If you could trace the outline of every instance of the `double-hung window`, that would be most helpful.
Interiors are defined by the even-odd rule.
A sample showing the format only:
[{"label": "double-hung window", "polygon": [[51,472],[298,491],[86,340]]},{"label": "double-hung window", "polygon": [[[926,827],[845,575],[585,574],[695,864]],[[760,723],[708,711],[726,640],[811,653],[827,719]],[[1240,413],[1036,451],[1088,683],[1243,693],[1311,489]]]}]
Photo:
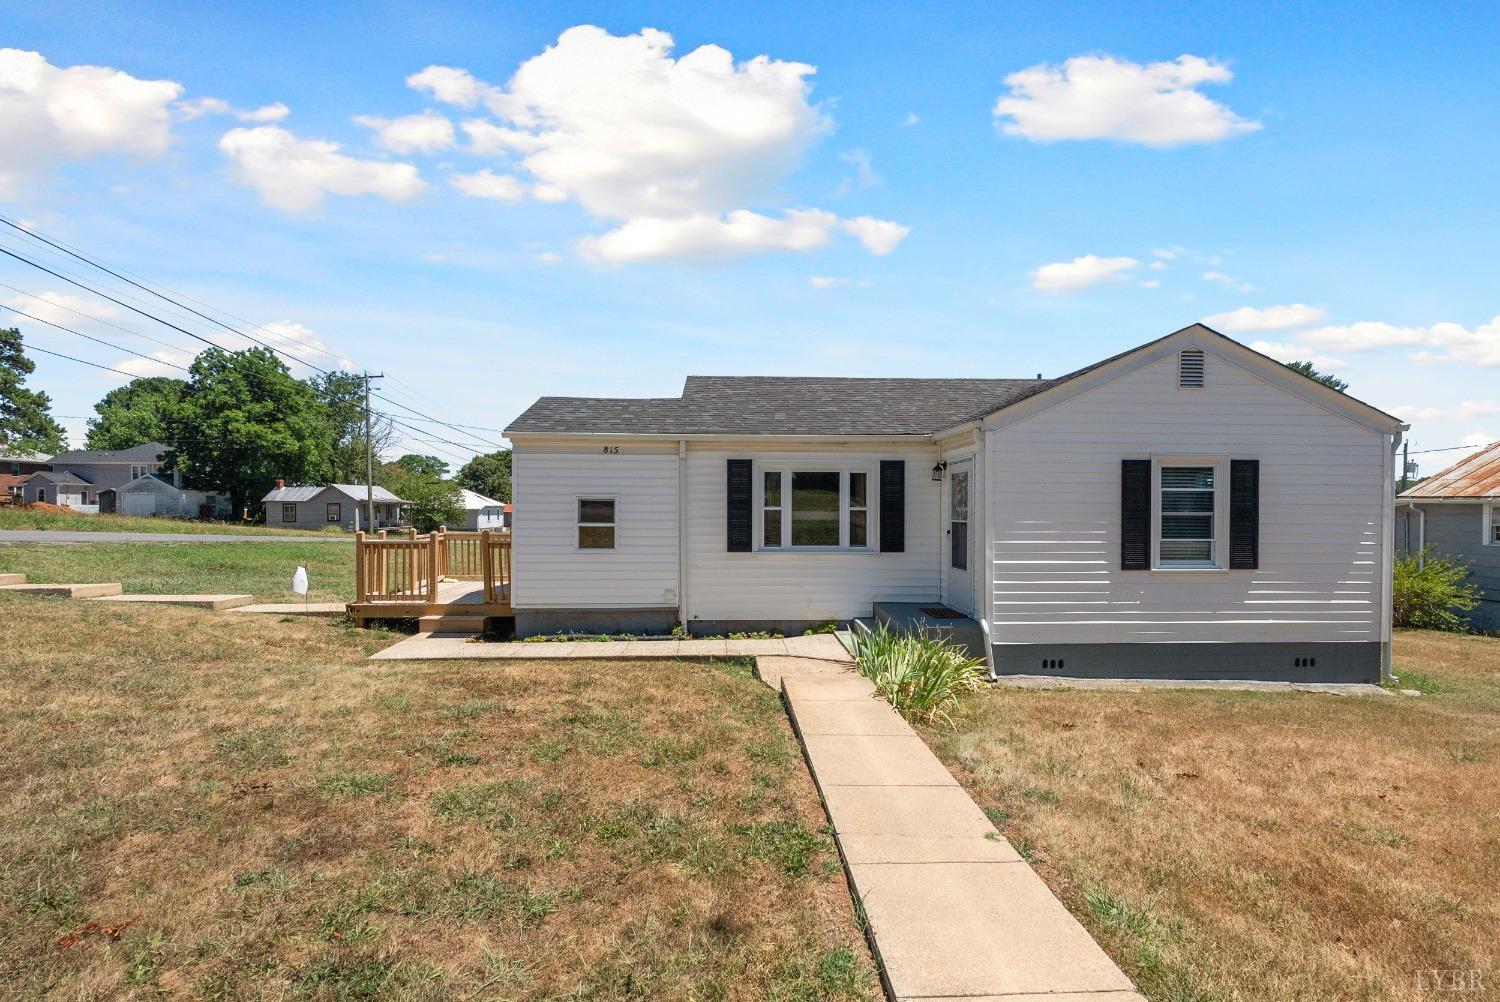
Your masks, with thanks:
[{"label": "double-hung window", "polygon": [[297,507],[295,503],[282,503],[282,521],[285,523],[292,523],[297,521]]},{"label": "double-hung window", "polygon": [[1157,463],[1157,566],[1164,568],[1213,568],[1222,566],[1223,518],[1221,514],[1223,486],[1221,464],[1212,461],[1167,459]]},{"label": "double-hung window", "polygon": [[336,523],[341,522],[341,503],[335,502],[328,502],[326,505],[326,521],[330,523]]},{"label": "double-hung window", "polygon": [[868,470],[807,469],[762,469],[759,478],[759,547],[764,550],[793,549],[822,550],[867,550],[869,545],[870,514]]},{"label": "double-hung window", "polygon": [[1484,505],[1483,541],[1488,545],[1500,545],[1500,502]]},{"label": "double-hung window", "polygon": [[579,497],[577,501],[577,529],[579,549],[616,549],[616,500],[612,498],[591,498]]}]

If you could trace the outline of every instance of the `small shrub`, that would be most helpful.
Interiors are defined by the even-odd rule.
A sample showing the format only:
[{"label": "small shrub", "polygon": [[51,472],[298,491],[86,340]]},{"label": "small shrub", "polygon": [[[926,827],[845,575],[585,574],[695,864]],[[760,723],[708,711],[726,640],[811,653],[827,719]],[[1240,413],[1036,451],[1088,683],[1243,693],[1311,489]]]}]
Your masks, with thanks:
[{"label": "small shrub", "polygon": [[803,636],[809,636],[827,634],[833,634],[837,632],[839,628],[839,624],[837,620],[830,619],[816,624],[803,631]]},{"label": "small shrub", "polygon": [[1474,609],[1479,603],[1479,589],[1466,581],[1469,569],[1464,565],[1435,555],[1430,546],[1421,551],[1395,561],[1393,573],[1393,621],[1395,626],[1443,630],[1463,630],[1467,625],[1462,615]]},{"label": "small shrub", "polygon": [[874,631],[858,630],[853,637],[855,658],[860,670],[903,717],[928,723],[951,722],[948,711],[957,706],[962,696],[977,689],[982,683],[985,673],[983,660],[970,658],[949,641],[921,632],[905,635],[893,632],[882,622]]}]

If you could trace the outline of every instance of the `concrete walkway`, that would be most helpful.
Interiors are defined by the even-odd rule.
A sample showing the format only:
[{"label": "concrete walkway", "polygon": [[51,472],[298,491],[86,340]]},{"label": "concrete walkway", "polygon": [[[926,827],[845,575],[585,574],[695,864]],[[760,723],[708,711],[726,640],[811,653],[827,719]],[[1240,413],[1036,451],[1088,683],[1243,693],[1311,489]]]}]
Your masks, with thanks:
[{"label": "concrete walkway", "polygon": [[313,534],[291,536],[215,533],[174,533],[106,532],[56,530],[0,530],[0,544],[13,543],[83,544],[94,543],[267,543],[280,542],[351,543],[353,535]]},{"label": "concrete walkway", "polygon": [[870,682],[839,661],[762,656],[757,671],[767,684],[780,688],[824,802],[856,896],[863,906],[889,993],[897,1000],[970,1000],[974,1002],[1144,1002],[1131,983],[1004,838],[921,739],[875,692]]},{"label": "concrete walkway", "polygon": [[254,596],[242,594],[117,594],[92,598],[91,601],[133,604],[160,604],[217,611],[222,611],[248,605],[254,602]]},{"label": "concrete walkway", "polygon": [[420,633],[371,656],[371,660],[573,659],[794,656],[813,658],[842,658],[848,656],[837,638],[829,634],[779,639],[734,640],[678,639],[597,641],[477,642],[468,634]]}]

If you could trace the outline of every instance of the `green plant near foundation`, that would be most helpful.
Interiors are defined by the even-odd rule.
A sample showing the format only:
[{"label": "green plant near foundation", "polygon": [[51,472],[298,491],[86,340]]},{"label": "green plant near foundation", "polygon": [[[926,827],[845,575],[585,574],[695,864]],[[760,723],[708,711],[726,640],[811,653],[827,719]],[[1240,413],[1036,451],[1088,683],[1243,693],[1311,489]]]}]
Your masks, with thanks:
[{"label": "green plant near foundation", "polygon": [[950,641],[922,632],[907,634],[894,633],[882,622],[874,630],[858,629],[853,636],[855,658],[861,672],[873,682],[877,690],[906,720],[927,723],[952,723],[948,712],[956,707],[963,696],[978,689],[984,680],[984,660],[969,657]]}]

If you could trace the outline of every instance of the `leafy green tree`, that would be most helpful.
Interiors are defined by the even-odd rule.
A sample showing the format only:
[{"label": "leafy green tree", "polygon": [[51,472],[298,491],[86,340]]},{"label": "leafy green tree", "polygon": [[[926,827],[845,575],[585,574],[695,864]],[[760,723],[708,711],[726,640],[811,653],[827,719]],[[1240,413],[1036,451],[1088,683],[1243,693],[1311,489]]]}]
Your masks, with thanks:
[{"label": "leafy green tree", "polygon": [[433,479],[443,479],[448,474],[448,464],[435,456],[414,454],[404,454],[396,462],[404,471]]},{"label": "leafy green tree", "polygon": [[1288,368],[1311,378],[1341,393],[1347,391],[1348,383],[1330,374],[1325,374],[1318,371],[1311,362],[1303,361],[1295,361],[1284,363]]},{"label": "leafy green tree", "polygon": [[46,393],[29,389],[25,386],[26,378],[35,371],[35,363],[26,356],[19,328],[0,329],[0,445],[14,451],[53,454],[63,451],[66,446],[64,429],[50,415],[51,399]]},{"label": "leafy green tree", "polygon": [[[308,382],[328,412],[331,436],[330,462],[328,471],[319,478],[336,483],[364,483],[366,476],[366,446],[364,402],[364,383],[362,377],[342,370],[313,376]],[[391,444],[394,434],[390,420],[377,412],[372,414],[371,435],[373,452],[377,456]]]},{"label": "leafy green tree", "polygon": [[190,376],[181,400],[172,410],[163,441],[170,447],[164,461],[182,472],[191,486],[227,492],[235,512],[258,502],[280,476],[291,482],[317,482],[330,467],[331,435],[329,414],[312,387],[293,378],[275,354],[261,347],[232,353],[214,347],[198,355],[190,367]]},{"label": "leafy green tree", "polygon": [[90,449],[109,450],[125,449],[145,443],[163,440],[172,410],[180,403],[187,385],[185,380],[167,377],[143,377],[108,392],[94,407],[97,416],[89,419],[86,447]]},{"label": "leafy green tree", "polygon": [[475,456],[457,472],[456,481],[460,486],[495,500],[511,501],[511,485],[512,457],[510,450],[500,450],[492,453]]},{"label": "leafy green tree", "polygon": [[418,472],[403,471],[386,485],[393,493],[409,503],[409,515],[412,525],[420,531],[430,531],[440,525],[455,526],[463,521],[465,514],[458,486],[452,482]]}]

